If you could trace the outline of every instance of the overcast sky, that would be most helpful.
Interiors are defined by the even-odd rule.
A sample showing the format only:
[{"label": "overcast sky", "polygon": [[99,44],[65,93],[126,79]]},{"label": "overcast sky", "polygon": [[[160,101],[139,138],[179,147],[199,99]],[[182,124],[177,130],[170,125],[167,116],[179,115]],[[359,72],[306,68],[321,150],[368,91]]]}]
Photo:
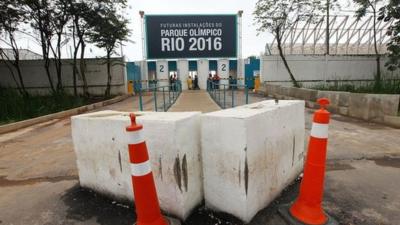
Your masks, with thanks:
[{"label": "overcast sky", "polygon": [[[236,14],[239,10],[243,10],[243,49],[243,57],[254,55],[258,55],[264,51],[265,44],[273,39],[272,34],[264,33],[257,35],[257,26],[253,24],[254,22],[252,14],[257,0],[170,0],[128,0],[128,7],[125,11],[126,16],[130,21],[129,27],[132,31],[128,39],[132,42],[124,42],[123,51],[128,61],[138,60],[142,59],[141,28],[139,12],[141,9],[147,14]],[[40,54],[41,52],[39,45],[34,41],[24,37],[19,40],[19,43],[22,48],[28,48]],[[89,46],[86,57],[100,57],[104,56],[105,52],[93,46]],[[64,57],[67,58],[70,56],[68,45],[64,50]],[[347,2],[350,0],[338,0],[341,2]]]}]

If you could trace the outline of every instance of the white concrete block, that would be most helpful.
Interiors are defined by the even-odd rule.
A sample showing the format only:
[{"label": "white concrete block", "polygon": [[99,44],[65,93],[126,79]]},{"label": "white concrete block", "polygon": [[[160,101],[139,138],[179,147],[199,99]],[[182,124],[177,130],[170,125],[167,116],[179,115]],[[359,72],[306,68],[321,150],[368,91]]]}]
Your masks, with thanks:
[{"label": "white concrete block", "polygon": [[229,213],[241,219],[247,224],[260,209],[265,207],[279,195],[282,190],[296,178],[303,168],[304,142],[304,101],[280,101],[277,106],[273,100],[261,102],[225,110],[209,113],[202,116],[201,140],[204,182],[204,190],[206,206],[212,209]]},{"label": "white concrete block", "polygon": [[[161,208],[165,211],[182,219],[186,218],[194,207],[201,203],[203,198],[201,161],[200,150],[200,112],[171,113],[139,112],[137,116],[137,122],[143,125],[143,130],[149,154]],[[128,141],[125,129],[130,123],[128,113],[113,111],[101,111],[72,117],[72,134],[77,161],[80,182],[81,186],[93,189],[101,193],[121,199],[133,199],[128,151]]]}]

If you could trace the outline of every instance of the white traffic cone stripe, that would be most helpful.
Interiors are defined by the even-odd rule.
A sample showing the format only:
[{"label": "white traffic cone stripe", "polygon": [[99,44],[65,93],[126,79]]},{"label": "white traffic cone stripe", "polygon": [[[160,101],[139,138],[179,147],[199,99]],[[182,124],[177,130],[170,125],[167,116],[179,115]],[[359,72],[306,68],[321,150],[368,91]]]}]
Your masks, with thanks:
[{"label": "white traffic cone stripe", "polygon": [[317,138],[326,139],[328,138],[328,129],[329,125],[328,124],[324,124],[313,122],[310,136]]},{"label": "white traffic cone stripe", "polygon": [[133,132],[127,132],[127,140],[128,144],[137,144],[141,143],[145,141],[143,136],[143,132],[140,130]]},{"label": "white traffic cone stripe", "polygon": [[149,174],[151,171],[151,166],[149,161],[145,161],[147,162],[139,163],[132,163],[130,164],[131,170],[131,175],[134,176],[143,176]]}]

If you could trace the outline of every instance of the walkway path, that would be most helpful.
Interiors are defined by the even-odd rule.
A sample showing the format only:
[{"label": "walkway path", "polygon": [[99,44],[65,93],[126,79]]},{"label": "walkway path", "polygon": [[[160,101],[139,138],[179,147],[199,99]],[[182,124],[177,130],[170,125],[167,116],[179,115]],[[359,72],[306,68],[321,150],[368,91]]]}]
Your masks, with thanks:
[{"label": "walkway path", "polygon": [[206,112],[210,112],[220,110],[220,107],[214,102],[206,91],[202,90],[195,90],[193,91],[183,91],[176,102],[169,110],[170,112],[189,111],[200,111],[204,113]]}]

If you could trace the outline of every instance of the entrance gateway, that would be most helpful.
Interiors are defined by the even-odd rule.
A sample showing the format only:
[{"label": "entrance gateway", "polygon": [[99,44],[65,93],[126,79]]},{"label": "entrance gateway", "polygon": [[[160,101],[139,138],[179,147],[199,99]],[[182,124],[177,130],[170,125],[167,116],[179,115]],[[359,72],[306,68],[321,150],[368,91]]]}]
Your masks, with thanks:
[{"label": "entrance gateway", "polygon": [[142,80],[158,80],[158,85],[168,85],[170,75],[176,75],[181,80],[183,90],[188,89],[186,80],[190,75],[191,77],[198,76],[198,82],[200,89],[206,89],[207,85],[207,77],[211,74],[218,74],[221,79],[221,83],[228,83],[229,75],[236,79],[242,79],[244,73],[242,56],[241,25],[242,10],[235,14],[211,15],[205,14],[197,15],[148,15],[141,11],[140,13],[142,21],[142,39],[143,59],[141,63],[142,72],[141,77]]}]

